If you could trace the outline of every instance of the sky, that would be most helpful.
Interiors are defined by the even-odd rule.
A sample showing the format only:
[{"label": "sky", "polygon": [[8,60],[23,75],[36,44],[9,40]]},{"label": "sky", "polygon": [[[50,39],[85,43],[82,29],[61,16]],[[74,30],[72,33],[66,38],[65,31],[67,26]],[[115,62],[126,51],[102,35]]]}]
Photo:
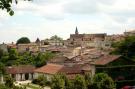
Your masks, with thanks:
[{"label": "sky", "polygon": [[117,34],[121,34],[125,31],[130,30],[135,28],[135,0],[34,0],[29,2],[27,1],[19,0],[18,4],[13,3],[12,5],[12,9],[13,9],[15,13],[13,16],[9,16],[9,15],[6,11],[2,10],[0,10],[0,43],[5,42],[5,43],[16,42],[19,38],[24,37],[28,37],[31,41],[35,41],[37,37],[42,40],[50,37],[54,35],[57,35],[65,39],[69,38],[71,33],[72,35],[75,31],[76,26],[78,27],[79,33],[85,33],[89,34],[94,33],[98,33]]}]

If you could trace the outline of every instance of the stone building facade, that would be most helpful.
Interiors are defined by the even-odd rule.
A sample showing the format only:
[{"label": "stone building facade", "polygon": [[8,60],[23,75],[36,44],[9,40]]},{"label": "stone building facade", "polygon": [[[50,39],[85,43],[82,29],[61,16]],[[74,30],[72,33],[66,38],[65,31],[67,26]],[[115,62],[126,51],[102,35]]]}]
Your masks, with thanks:
[{"label": "stone building facade", "polygon": [[3,43],[4,44],[0,44],[0,49],[4,52],[8,52],[8,50],[7,45]]},{"label": "stone building facade", "polygon": [[75,34],[70,34],[70,38],[66,41],[65,40],[65,45],[70,46],[78,46],[89,47],[87,46],[92,47],[97,47],[95,48],[100,47],[102,48],[103,46],[103,48],[108,46],[109,48],[111,43],[110,42],[105,40],[105,39],[107,35],[106,33],[92,34],[79,34],[77,27],[76,26]]},{"label": "stone building facade", "polygon": [[18,44],[17,47],[18,52],[27,52],[25,51],[34,52],[38,52],[39,50],[39,46],[35,43],[30,43],[28,44]]},{"label": "stone building facade", "polygon": [[34,73],[35,67],[30,65],[20,65],[18,66],[14,66],[6,67],[6,72],[16,81],[21,81],[30,80],[34,79]]}]

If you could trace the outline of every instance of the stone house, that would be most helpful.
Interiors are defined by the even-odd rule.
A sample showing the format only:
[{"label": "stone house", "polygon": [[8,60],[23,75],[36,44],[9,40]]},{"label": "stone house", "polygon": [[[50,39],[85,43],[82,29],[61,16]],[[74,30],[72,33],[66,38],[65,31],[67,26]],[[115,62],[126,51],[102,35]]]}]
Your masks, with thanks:
[{"label": "stone house", "polygon": [[37,77],[42,75],[46,77],[48,79],[46,80],[51,80],[51,78],[53,75],[58,73],[63,67],[63,65],[53,64],[48,64],[43,66],[39,68],[38,68],[35,70],[33,71],[35,72],[34,77],[37,78],[39,78]]},{"label": "stone house", "polygon": [[76,26],[75,34],[70,34],[70,38],[66,41],[65,42],[64,44],[68,46],[73,46],[77,47],[75,46],[79,47],[77,46],[89,47],[102,48],[106,47],[110,47],[110,43],[111,45],[110,41],[106,41],[105,39],[107,35],[106,33],[102,33],[92,34],[79,34],[77,27]]},{"label": "stone house", "polygon": [[18,52],[23,52],[27,51],[32,52],[38,52],[39,50],[39,46],[35,43],[30,43],[28,44],[18,44],[17,46]]},{"label": "stone house", "polygon": [[2,43],[4,44],[0,44],[0,49],[4,51],[2,52],[8,52],[8,48],[6,44]]},{"label": "stone house", "polygon": [[15,81],[21,81],[30,80],[34,79],[34,73],[35,67],[31,65],[21,65],[17,66],[12,66],[6,67],[6,73],[10,75]]},{"label": "stone house", "polygon": [[41,45],[45,45],[58,46],[63,46],[64,45],[63,40],[53,39],[54,40],[50,39],[46,39],[48,40],[41,40]]},{"label": "stone house", "polygon": [[123,62],[119,62],[124,59],[121,58],[121,55],[107,55],[103,56],[94,62],[95,67],[96,71],[96,73],[104,72],[111,76],[114,80],[118,77],[119,77],[119,74],[121,77],[120,71],[121,73],[122,65],[120,63],[124,62],[122,61]]},{"label": "stone house", "polygon": [[135,36],[135,30],[134,29],[129,31],[124,32],[124,35],[127,36]]},{"label": "stone house", "polygon": [[90,66],[91,65],[85,65],[79,64],[81,65],[77,64],[79,65],[69,66],[71,67],[62,65],[54,64],[50,64],[50,63],[42,67],[35,70],[35,78],[36,78],[41,75],[45,76],[45,78],[46,76],[48,80],[52,80],[51,79],[54,74],[62,73],[67,75],[66,76],[70,79],[76,78],[75,77],[75,75],[80,74],[84,75],[86,73],[91,73],[92,75],[91,71],[92,73]]}]

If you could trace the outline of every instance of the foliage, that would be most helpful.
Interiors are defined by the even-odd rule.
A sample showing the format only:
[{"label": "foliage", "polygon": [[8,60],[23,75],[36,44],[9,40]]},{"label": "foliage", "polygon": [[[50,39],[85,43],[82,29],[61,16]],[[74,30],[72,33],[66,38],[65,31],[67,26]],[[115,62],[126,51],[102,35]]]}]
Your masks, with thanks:
[{"label": "foliage", "polygon": [[54,57],[54,54],[50,52],[40,53],[39,53],[35,55],[31,54],[31,52],[18,53],[16,49],[10,49],[8,54],[4,54],[0,59],[0,62],[4,64],[5,64],[5,66],[20,65],[33,65],[37,67],[41,67],[41,66],[45,65],[48,60]]},{"label": "foliage", "polygon": [[4,54],[4,53],[2,49],[0,49],[0,59]]},{"label": "foliage", "polygon": [[13,80],[8,74],[6,77],[5,75],[5,79],[4,82],[5,80],[5,85],[10,88],[13,87],[14,83],[13,85]]},{"label": "foliage", "polygon": [[52,79],[51,89],[65,89],[65,83],[63,79],[62,80],[61,75],[57,75],[59,74],[55,75],[54,75]]},{"label": "foliage", "polygon": [[92,83],[92,77],[90,73],[86,73],[84,77],[85,79],[86,85],[88,89],[91,87]]},{"label": "foliage", "polygon": [[9,60],[16,60],[18,57],[18,53],[16,49],[10,49],[9,52]]},{"label": "foliage", "polygon": [[60,78],[63,79],[65,84],[65,89],[73,89],[73,81],[69,80],[65,74],[58,74],[62,77]]},{"label": "foliage", "polygon": [[5,68],[4,64],[0,62],[0,78],[4,73],[5,75]]},{"label": "foliage", "polygon": [[24,52],[24,53],[19,55],[18,59],[17,59],[15,64],[18,65],[25,65],[29,64],[33,65],[34,63],[34,56],[32,55],[28,52]]},{"label": "foliage", "polygon": [[[11,8],[12,0],[0,0],[0,9],[4,10],[5,9],[6,9],[8,13],[12,16],[14,13],[14,12]],[[16,2],[17,4],[17,0],[15,0]]]},{"label": "foliage", "polygon": [[116,50],[111,53],[113,53],[122,55],[124,59],[130,60],[131,61],[135,61],[135,36],[129,36],[124,39],[126,40],[123,40],[120,42],[114,44],[115,49]]},{"label": "foliage", "polygon": [[107,74],[103,73],[98,73],[100,74],[96,74],[93,79],[93,84],[96,88],[97,89],[112,89],[116,87],[116,86],[114,82],[111,77],[110,78]]},{"label": "foliage", "polygon": [[36,67],[40,67],[46,64],[46,62],[54,56],[51,52],[46,52],[44,53],[40,53],[36,56],[34,60],[34,64]]},{"label": "foliage", "polygon": [[74,89],[87,89],[85,80],[83,76],[81,75],[77,75],[74,80]]},{"label": "foliage", "polygon": [[51,84],[51,89],[115,89],[116,86],[114,82],[107,74],[103,73],[98,73],[100,74],[95,74],[94,77],[90,77],[92,76],[89,74],[85,74],[85,76],[81,75],[78,75],[74,78],[76,79],[70,80],[65,76],[67,75],[61,74],[57,74],[52,77]]},{"label": "foliage", "polygon": [[49,39],[52,40],[56,40],[60,41],[64,40],[60,37],[56,35],[53,36]]},{"label": "foliage", "polygon": [[44,57],[40,52],[35,58],[35,60],[34,64],[36,67],[40,67],[46,64],[46,61]]},{"label": "foliage", "polygon": [[0,84],[0,89],[27,89],[25,87],[21,87],[13,85],[13,87],[8,87],[4,84]]},{"label": "foliage", "polygon": [[47,84],[47,78],[42,75],[40,76],[36,79],[33,80],[32,83],[40,85],[41,87],[45,87]]},{"label": "foliage", "polygon": [[29,38],[25,37],[21,37],[21,38],[17,40],[16,44],[25,44],[30,43],[30,42]]},{"label": "foliage", "polygon": [[[15,1],[16,5],[18,2],[18,0],[4,0],[0,0],[0,9],[5,10],[12,16],[13,14],[14,16],[14,11],[12,9],[12,3]],[[26,1],[30,1],[32,0],[28,0]],[[23,0],[25,1],[27,0]]]},{"label": "foliage", "polygon": [[3,84],[0,84],[0,89],[10,89],[8,88]]}]

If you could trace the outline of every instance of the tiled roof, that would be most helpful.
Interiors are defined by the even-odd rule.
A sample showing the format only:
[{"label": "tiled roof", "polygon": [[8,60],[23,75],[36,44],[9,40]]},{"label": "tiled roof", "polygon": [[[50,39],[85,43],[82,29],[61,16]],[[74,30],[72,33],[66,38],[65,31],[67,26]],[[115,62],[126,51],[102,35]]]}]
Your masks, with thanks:
[{"label": "tiled roof", "polygon": [[75,65],[74,65],[71,67],[66,66],[61,69],[60,72],[67,74],[81,74],[83,70],[89,70],[90,72],[91,69],[89,64],[77,64]]},{"label": "tiled roof", "polygon": [[35,70],[35,72],[40,73],[53,74],[55,74],[59,72],[63,67],[63,65],[60,65],[48,63],[48,64]]},{"label": "tiled roof", "polygon": [[105,65],[113,61],[117,60],[120,56],[121,55],[106,55],[102,57],[101,58],[96,60],[95,63],[97,65]]},{"label": "tiled roof", "polygon": [[34,71],[35,67],[31,65],[21,65],[19,66],[14,66],[6,67],[6,71],[8,74],[12,74],[25,73],[34,73]]},{"label": "tiled roof", "polygon": [[65,67],[67,66],[63,67],[59,72],[61,73],[70,74],[80,74],[81,72],[81,71],[80,67],[75,68],[77,67]]},{"label": "tiled roof", "polygon": [[76,65],[72,66],[73,67],[66,66],[55,64],[48,64],[44,66],[35,70],[35,72],[40,73],[50,74],[63,73],[67,75],[78,74],[82,74],[82,71],[87,70],[91,70],[90,67],[91,66],[85,65],[78,65],[80,64]]}]

